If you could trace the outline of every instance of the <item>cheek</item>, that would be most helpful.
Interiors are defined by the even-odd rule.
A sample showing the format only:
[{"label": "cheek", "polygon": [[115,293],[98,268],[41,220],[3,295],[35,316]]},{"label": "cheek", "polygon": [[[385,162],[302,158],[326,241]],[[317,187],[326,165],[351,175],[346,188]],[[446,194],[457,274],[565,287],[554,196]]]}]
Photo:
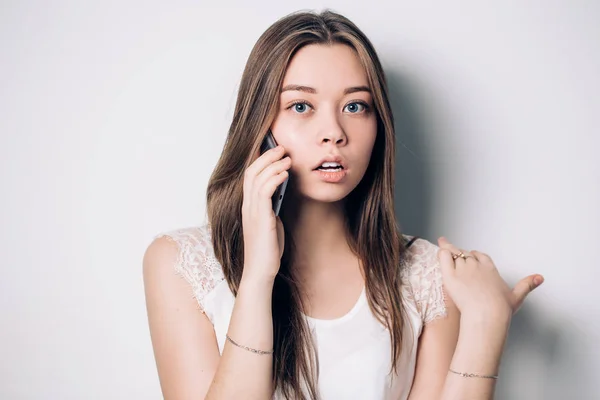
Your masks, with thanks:
[{"label": "cheek", "polygon": [[375,140],[375,135],[373,135],[373,136],[365,145],[365,149],[368,149],[365,151],[366,159],[369,160],[372,154],[374,148]]},{"label": "cheek", "polygon": [[285,150],[285,154],[291,157],[293,162],[294,159],[301,151],[302,144],[301,143],[294,134],[282,134],[280,131],[279,134],[275,136],[277,143],[283,146]]},{"label": "cheek", "polygon": [[300,141],[296,140],[292,140],[286,148],[286,153],[290,156],[292,163],[291,167],[292,171],[298,171],[305,168],[315,162],[309,158],[310,152],[306,148],[306,144]]},{"label": "cheek", "polygon": [[287,123],[286,124],[285,118],[278,116],[271,126],[271,130],[278,144],[282,145],[285,149],[288,154],[296,147],[297,137],[294,127]]},{"label": "cheek", "polygon": [[308,149],[309,145],[305,135],[292,127],[281,124],[275,125],[274,123],[272,130],[276,142],[284,147],[286,155],[290,157],[292,161],[292,171],[299,165],[304,165],[311,160],[306,160],[307,156],[306,155],[311,153]]},{"label": "cheek", "polygon": [[362,161],[365,170],[368,165],[372,154],[375,142],[376,136],[376,131],[371,134],[367,135],[362,135],[355,140],[357,140],[356,147],[358,150],[356,154]]}]

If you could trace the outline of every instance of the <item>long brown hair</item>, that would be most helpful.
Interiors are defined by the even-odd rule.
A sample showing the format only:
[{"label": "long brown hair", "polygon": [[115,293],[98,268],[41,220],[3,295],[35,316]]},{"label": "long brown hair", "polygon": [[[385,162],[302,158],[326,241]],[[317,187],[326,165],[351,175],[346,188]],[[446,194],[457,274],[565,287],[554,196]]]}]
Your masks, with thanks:
[{"label": "long brown hair", "polygon": [[[401,354],[404,311],[401,295],[400,263],[406,244],[396,222],[394,207],[394,176],[395,142],[394,126],[383,69],[372,44],[356,25],[341,15],[328,10],[321,13],[297,12],[280,19],[267,29],[258,40],[249,56],[240,84],[233,118],[222,154],[210,179],[207,191],[207,210],[215,254],[221,265],[230,288],[236,296],[241,279],[244,262],[241,207],[242,203],[244,171],[255,159],[262,140],[276,116],[279,105],[279,95],[287,66],[296,52],[304,46],[312,44],[345,44],[354,49],[365,69],[377,116],[377,134],[369,166],[361,182],[346,198],[347,234],[351,248],[361,260],[369,305],[373,313],[389,330],[392,345],[391,358],[394,372]],[[299,285],[294,279],[290,266],[292,247],[286,245],[273,290],[274,355],[273,362],[273,384],[288,398],[301,397],[305,388],[312,399],[319,398],[316,382],[318,364],[308,325],[304,317]]]}]

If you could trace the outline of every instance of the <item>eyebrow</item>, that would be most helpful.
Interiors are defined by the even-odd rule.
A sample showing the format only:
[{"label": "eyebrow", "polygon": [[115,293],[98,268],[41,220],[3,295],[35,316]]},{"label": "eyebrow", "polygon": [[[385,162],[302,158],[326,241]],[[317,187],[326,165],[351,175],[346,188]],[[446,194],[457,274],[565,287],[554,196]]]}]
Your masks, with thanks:
[{"label": "eyebrow", "polygon": [[[290,84],[283,87],[281,91],[282,93],[286,91],[299,91],[314,94],[318,93],[316,89],[305,85]],[[371,93],[371,89],[367,86],[356,86],[352,87],[349,87],[344,90],[344,95],[350,94],[358,92],[366,92]]]}]

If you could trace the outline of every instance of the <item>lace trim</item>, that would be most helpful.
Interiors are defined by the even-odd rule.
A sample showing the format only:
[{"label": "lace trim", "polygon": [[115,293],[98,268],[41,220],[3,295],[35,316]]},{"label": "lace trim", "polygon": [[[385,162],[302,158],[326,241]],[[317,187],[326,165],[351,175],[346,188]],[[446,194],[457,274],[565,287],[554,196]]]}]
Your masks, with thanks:
[{"label": "lace trim", "polygon": [[193,296],[197,301],[202,312],[206,312],[205,301],[206,296],[224,279],[222,268],[214,255],[211,239],[210,227],[207,225],[200,227],[191,227],[162,233],[156,236],[156,238],[164,237],[178,245],[179,249],[178,258],[174,267],[176,273],[182,277],[191,285],[193,292]]},{"label": "lace trim", "polygon": [[424,324],[447,315],[441,268],[437,257],[438,247],[428,241],[421,239],[417,239],[408,250],[408,253],[403,264],[401,274],[405,289],[403,291],[405,298],[414,302]]},{"label": "lace trim", "polygon": [[[405,300],[414,302],[424,324],[447,315],[441,270],[437,256],[438,247],[424,239],[417,239],[409,248],[401,269],[401,275],[404,286],[402,290]],[[199,227],[185,228],[159,234],[156,238],[164,237],[177,244],[179,251],[178,258],[174,268],[176,273],[183,277],[192,287],[193,295],[197,302],[201,311],[206,313],[205,298],[224,278],[222,267],[214,255],[209,224]]]}]

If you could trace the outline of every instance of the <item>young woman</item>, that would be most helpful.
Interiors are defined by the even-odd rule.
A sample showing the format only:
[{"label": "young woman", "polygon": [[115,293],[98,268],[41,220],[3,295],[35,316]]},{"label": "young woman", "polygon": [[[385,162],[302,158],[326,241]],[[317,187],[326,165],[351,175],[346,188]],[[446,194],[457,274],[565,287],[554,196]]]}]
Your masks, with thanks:
[{"label": "young woman", "polygon": [[[149,246],[143,260],[149,325],[164,399],[411,399],[492,399],[501,355],[511,318],[529,292],[543,281],[540,275],[527,276],[512,291],[500,277],[491,259],[481,252],[460,250],[441,237],[437,245],[399,233],[394,212],[394,182],[395,134],[384,74],[373,46],[356,26],[341,15],[329,12],[292,14],[274,23],[259,39],[249,57],[240,85],[234,116],[222,154],[207,189],[207,225],[160,234]],[[290,177],[280,217],[274,215],[271,198],[277,187]],[[260,155],[259,147],[270,130],[280,146]]]}]

